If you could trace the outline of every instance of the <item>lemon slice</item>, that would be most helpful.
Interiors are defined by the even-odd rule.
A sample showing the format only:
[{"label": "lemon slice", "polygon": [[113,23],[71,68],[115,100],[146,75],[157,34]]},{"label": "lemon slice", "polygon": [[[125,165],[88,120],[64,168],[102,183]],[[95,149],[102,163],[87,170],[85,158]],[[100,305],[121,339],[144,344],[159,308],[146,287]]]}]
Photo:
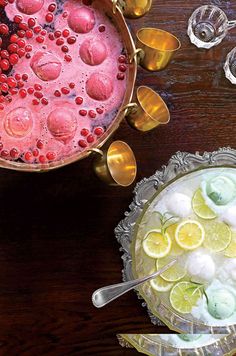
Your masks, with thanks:
[{"label": "lemon slice", "polygon": [[[174,263],[176,264],[174,265],[160,275],[162,278],[163,279],[168,282],[174,282],[178,281],[183,278],[186,274],[186,269],[178,263]],[[156,266],[157,270],[159,270],[170,262],[172,259],[172,258],[168,256],[157,260],[156,261]]]},{"label": "lemon slice", "polygon": [[192,200],[192,207],[195,214],[199,217],[203,219],[213,219],[217,217],[217,216],[214,211],[211,210],[207,205],[202,195],[201,189],[199,188],[195,193]]},{"label": "lemon slice", "polygon": [[236,232],[232,230],[231,241],[229,245],[224,252],[224,255],[227,257],[233,258],[236,257]]},{"label": "lemon slice", "polygon": [[158,276],[156,278],[151,280],[150,283],[151,287],[155,290],[159,292],[166,292],[170,290],[173,286],[173,283],[170,283],[164,280],[162,277]]},{"label": "lemon slice", "polygon": [[197,304],[198,300],[202,297],[202,293],[199,287],[192,283],[184,281],[177,283],[172,289],[170,293],[170,302],[172,307],[178,312],[183,313],[181,314],[186,314],[191,312],[193,307]]},{"label": "lemon slice", "polygon": [[175,239],[175,235],[176,229],[178,225],[177,223],[169,226],[166,230],[171,239],[172,244],[170,254],[172,256],[178,256],[183,254],[184,252],[184,251],[177,243]]},{"label": "lemon slice", "polygon": [[162,230],[150,230],[145,236],[142,244],[143,248],[143,249],[148,256],[154,258],[161,258],[166,256],[170,252],[171,246],[171,240],[168,234],[163,235],[161,231]]},{"label": "lemon slice", "polygon": [[229,245],[231,241],[231,232],[230,228],[226,224],[222,222],[213,221],[211,222],[207,222],[204,226],[205,230],[205,234],[204,247],[205,247],[215,252],[219,252],[225,250]]},{"label": "lemon slice", "polygon": [[179,246],[186,250],[192,250],[197,248],[203,244],[205,233],[203,226],[197,221],[195,220],[186,220],[188,221],[184,221],[178,225],[176,229],[175,236],[176,241]]}]

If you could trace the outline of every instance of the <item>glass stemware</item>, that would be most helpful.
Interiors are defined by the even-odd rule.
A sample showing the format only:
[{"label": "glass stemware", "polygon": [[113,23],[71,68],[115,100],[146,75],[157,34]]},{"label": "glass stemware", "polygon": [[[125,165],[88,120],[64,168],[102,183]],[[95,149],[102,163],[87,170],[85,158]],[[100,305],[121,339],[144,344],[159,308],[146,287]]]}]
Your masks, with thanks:
[{"label": "glass stemware", "polygon": [[236,84],[236,47],[229,52],[226,58],[226,60],[224,66],[225,75],[228,80],[233,84]]},{"label": "glass stemware", "polygon": [[188,24],[188,28],[187,32],[191,42],[199,48],[203,48],[208,49],[219,44],[224,38],[227,35],[228,31],[236,26],[236,21],[229,21],[225,13],[219,8],[213,5],[205,5],[198,8],[194,11],[189,19]]}]

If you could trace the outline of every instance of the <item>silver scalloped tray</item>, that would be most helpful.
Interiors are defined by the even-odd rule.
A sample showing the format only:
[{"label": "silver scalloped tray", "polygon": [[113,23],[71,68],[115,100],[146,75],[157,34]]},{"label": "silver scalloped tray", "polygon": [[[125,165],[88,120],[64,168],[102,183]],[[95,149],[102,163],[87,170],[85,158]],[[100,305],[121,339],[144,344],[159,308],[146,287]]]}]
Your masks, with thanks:
[{"label": "silver scalloped tray", "polygon": [[[134,190],[134,197],[132,202],[129,207],[130,211],[125,213],[126,218],[122,220],[115,229],[115,234],[118,241],[122,246],[120,250],[123,252],[122,258],[124,266],[122,273],[124,282],[133,279],[131,249],[131,244],[134,232],[136,222],[142,213],[144,206],[160,188],[167,184],[174,179],[176,179],[184,174],[189,173],[195,170],[208,167],[227,166],[236,166],[236,150],[229,148],[221,148],[217,151],[211,152],[205,152],[201,155],[198,151],[194,154],[183,152],[178,152],[174,155],[171,158],[166,166],[164,166],[149,178],[145,178],[137,184]],[[235,333],[236,331],[234,326],[213,327],[209,326],[199,330],[195,327],[194,323],[185,321],[180,318],[173,319],[173,315],[166,310],[164,310],[159,313],[164,315],[165,322],[173,330],[185,333],[215,333],[222,334]],[[148,313],[153,324],[158,325],[163,325],[163,324],[148,308]],[[142,306],[147,307],[146,301],[142,301]],[[141,296],[137,292],[138,298],[143,300]]]}]

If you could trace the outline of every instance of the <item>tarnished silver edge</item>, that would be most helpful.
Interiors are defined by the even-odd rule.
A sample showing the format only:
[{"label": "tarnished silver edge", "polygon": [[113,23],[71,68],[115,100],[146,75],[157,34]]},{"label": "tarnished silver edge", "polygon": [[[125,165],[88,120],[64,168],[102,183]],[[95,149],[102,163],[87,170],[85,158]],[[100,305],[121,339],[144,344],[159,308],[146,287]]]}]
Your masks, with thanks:
[{"label": "tarnished silver edge", "polygon": [[[138,219],[146,202],[154,195],[159,188],[178,176],[184,173],[188,173],[196,169],[213,166],[228,165],[236,165],[236,150],[229,147],[221,147],[217,151],[209,152],[205,152],[201,155],[198,151],[194,154],[186,152],[177,152],[172,156],[167,164],[162,166],[161,169],[156,171],[151,177],[142,179],[134,188],[134,196],[133,200],[129,206],[129,211],[125,211],[125,217],[117,226],[114,231],[117,241],[121,246],[120,250],[122,254],[123,265],[122,276],[123,281],[127,281],[133,279],[132,272],[132,261],[130,247],[131,245],[133,232],[136,220]],[[161,321],[148,310],[151,321],[154,325],[164,325]],[[142,306],[147,308],[147,304],[143,301]],[[138,299],[142,299],[137,291]]]}]

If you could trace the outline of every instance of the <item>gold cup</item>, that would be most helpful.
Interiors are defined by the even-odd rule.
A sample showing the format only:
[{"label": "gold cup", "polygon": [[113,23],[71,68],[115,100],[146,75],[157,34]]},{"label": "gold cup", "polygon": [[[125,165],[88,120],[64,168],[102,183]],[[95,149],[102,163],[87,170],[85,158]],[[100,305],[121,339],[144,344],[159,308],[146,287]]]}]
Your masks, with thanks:
[{"label": "gold cup", "polygon": [[152,0],[124,0],[126,1],[121,1],[124,3],[123,8],[123,13],[125,17],[133,19],[139,18],[145,15],[150,9],[152,5]]},{"label": "gold cup", "polygon": [[134,54],[134,55],[138,54],[141,66],[150,71],[159,71],[167,67],[172,58],[176,51],[180,49],[181,45],[180,41],[175,36],[170,33],[160,29],[152,28],[142,28],[137,33],[137,38],[136,47],[138,48]]},{"label": "gold cup", "polygon": [[94,170],[98,177],[107,184],[113,186],[121,186],[126,187],[132,184],[135,179],[137,171],[137,166],[135,157],[133,152],[129,146],[125,142],[121,141],[114,141],[103,151],[99,149],[92,149],[93,152],[98,153],[93,162],[94,166]]},{"label": "gold cup", "polygon": [[124,109],[127,110],[126,117],[129,124],[136,129],[143,132],[149,131],[155,128],[161,124],[167,124],[170,120],[170,114],[167,106],[159,94],[158,94],[150,88],[145,86],[141,86],[137,88],[136,98],[133,103],[127,105]]}]

